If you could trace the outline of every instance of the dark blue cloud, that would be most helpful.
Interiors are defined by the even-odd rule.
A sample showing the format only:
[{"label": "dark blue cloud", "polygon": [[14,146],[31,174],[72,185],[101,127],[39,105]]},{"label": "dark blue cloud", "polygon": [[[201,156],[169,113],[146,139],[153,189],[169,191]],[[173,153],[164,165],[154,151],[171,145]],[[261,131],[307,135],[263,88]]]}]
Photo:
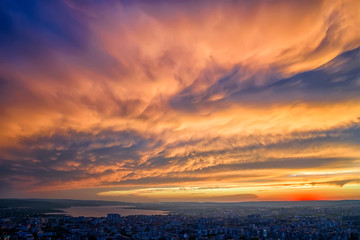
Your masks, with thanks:
[{"label": "dark blue cloud", "polygon": [[[187,111],[194,111],[202,108],[211,109],[219,109],[236,103],[243,104],[263,104],[300,102],[330,102],[360,97],[360,48],[355,49],[341,54],[328,63],[314,70],[299,73],[293,76],[286,78],[281,78],[279,73],[275,71],[260,71],[253,74],[250,77],[244,78],[248,73],[246,69],[239,66],[234,67],[231,71],[216,81],[206,89],[200,92],[193,92],[193,85],[186,88],[170,100],[170,104],[173,108],[180,109]],[[224,97],[218,99],[212,100],[215,95],[220,95]],[[257,84],[258,81],[266,79],[264,84]]]},{"label": "dark blue cloud", "polygon": [[7,60],[14,59],[21,59],[25,57],[32,58],[56,50],[67,51],[65,50],[76,51],[84,49],[88,33],[87,26],[80,21],[79,14],[75,15],[72,9],[67,5],[65,1],[29,1],[23,0],[17,1],[5,0],[0,2],[0,44],[1,56]]}]

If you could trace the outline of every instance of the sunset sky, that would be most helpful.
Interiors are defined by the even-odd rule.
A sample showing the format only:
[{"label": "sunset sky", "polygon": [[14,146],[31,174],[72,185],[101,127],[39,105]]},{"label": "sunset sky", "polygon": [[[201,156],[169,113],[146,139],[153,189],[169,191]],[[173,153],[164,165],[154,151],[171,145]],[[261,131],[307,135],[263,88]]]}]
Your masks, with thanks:
[{"label": "sunset sky", "polygon": [[237,1],[193,0],[112,0],[106,1],[88,0],[33,0],[0,0],[0,198],[54,198],[97,199],[142,202],[159,201],[209,201],[226,202],[278,200],[321,200],[360,199],[360,0],[241,0]]}]

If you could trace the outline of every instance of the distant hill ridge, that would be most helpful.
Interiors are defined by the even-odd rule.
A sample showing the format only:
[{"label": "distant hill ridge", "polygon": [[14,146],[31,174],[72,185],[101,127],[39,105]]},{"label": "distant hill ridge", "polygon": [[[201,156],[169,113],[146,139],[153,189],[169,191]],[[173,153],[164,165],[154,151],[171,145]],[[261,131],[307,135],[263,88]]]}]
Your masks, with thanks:
[{"label": "distant hill ridge", "polygon": [[154,207],[164,209],[176,207],[181,208],[196,207],[200,208],[207,207],[272,207],[276,208],[289,207],[340,207],[344,205],[348,207],[351,205],[360,205],[360,200],[338,200],[334,201],[330,200],[302,201],[264,201],[242,202],[230,202],[226,203],[222,202],[172,202],[150,203],[134,203],[115,201],[93,200],[84,200],[62,199],[0,199],[0,208],[19,208],[23,207],[32,208],[65,208],[83,206],[114,206],[131,205],[135,208],[147,209],[146,208],[154,209]]}]

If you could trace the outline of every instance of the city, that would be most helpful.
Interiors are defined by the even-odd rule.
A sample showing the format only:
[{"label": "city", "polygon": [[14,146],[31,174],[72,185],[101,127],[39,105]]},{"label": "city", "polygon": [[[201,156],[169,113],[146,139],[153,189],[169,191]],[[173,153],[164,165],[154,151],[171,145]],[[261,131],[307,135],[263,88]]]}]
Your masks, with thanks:
[{"label": "city", "polygon": [[[1,239],[65,239],[73,240],[92,239],[102,240],[111,239],[164,239],[168,240],[183,239],[214,239],[218,240],[229,239],[265,239],[272,240],[279,239],[284,240],[288,239],[309,240],[358,240],[360,235],[360,207],[340,207],[304,207],[282,208],[261,207],[255,208],[229,208],[224,211],[217,209],[216,213],[205,210],[193,210],[185,214],[180,209],[166,215],[134,215],[124,216],[114,213],[110,213],[105,217],[73,217],[65,215],[20,216],[14,217],[2,214],[0,221],[0,233]],[[248,215],[245,213],[254,213]]]}]

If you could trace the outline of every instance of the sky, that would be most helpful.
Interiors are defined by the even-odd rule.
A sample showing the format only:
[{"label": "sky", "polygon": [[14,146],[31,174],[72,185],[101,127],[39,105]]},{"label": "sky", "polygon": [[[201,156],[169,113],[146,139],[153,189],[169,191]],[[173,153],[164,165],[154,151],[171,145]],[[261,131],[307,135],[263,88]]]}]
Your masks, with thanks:
[{"label": "sky", "polygon": [[52,198],[97,199],[137,202],[193,201],[206,202],[227,202],[281,200],[325,200],[360,199],[360,30],[360,0],[256,0],[223,1],[159,0],[150,1],[134,0],[85,1],[59,0],[50,1],[1,0],[0,8],[0,198]]}]

